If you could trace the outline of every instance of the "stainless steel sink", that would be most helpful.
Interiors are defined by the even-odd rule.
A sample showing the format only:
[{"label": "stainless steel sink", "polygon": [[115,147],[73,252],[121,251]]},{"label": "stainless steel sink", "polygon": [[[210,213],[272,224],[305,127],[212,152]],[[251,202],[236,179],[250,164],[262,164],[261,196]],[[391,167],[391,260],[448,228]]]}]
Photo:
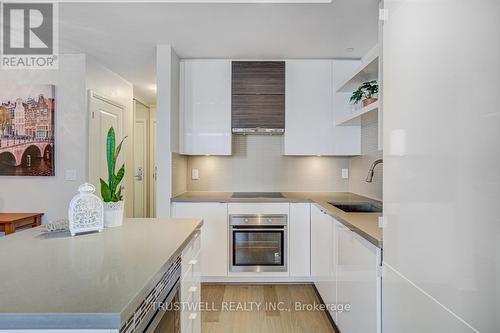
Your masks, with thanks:
[{"label": "stainless steel sink", "polygon": [[329,202],[329,204],[345,212],[352,213],[382,213],[382,207],[369,203],[339,203]]}]

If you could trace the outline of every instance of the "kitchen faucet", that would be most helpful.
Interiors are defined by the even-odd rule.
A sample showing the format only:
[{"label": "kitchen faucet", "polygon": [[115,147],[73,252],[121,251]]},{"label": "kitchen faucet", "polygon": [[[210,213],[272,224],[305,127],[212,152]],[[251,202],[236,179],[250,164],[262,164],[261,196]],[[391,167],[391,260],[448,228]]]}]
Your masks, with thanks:
[{"label": "kitchen faucet", "polygon": [[374,174],[374,170],[375,166],[381,163],[383,163],[383,160],[381,159],[376,159],[372,164],[369,169],[368,174],[365,180],[366,182],[371,183],[373,179]]}]

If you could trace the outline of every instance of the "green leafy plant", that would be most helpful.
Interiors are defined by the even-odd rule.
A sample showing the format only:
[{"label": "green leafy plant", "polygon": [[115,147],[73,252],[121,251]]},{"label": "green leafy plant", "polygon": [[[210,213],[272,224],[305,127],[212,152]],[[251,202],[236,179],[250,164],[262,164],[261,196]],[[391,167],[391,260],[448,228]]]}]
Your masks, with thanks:
[{"label": "green leafy plant", "polygon": [[108,182],[105,182],[102,178],[100,179],[101,191],[101,195],[104,202],[117,202],[122,200],[123,198],[121,191],[123,186],[119,185],[123,178],[125,174],[125,164],[122,165],[115,175],[115,170],[116,162],[124,141],[126,137],[123,138],[116,148],[115,147],[116,140],[115,137],[115,132],[113,127],[110,127],[107,134],[106,148],[106,152],[108,171]]},{"label": "green leafy plant", "polygon": [[368,81],[363,83],[356,91],[354,91],[350,99],[350,102],[354,104],[358,103],[362,100],[364,99],[368,99],[372,98],[378,93],[379,89],[378,84],[376,80],[371,80],[373,81]]}]

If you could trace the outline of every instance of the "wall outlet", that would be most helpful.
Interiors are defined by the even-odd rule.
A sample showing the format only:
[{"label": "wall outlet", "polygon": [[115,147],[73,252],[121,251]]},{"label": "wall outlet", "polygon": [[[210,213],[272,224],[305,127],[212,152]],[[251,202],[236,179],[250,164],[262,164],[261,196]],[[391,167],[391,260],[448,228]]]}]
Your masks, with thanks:
[{"label": "wall outlet", "polygon": [[341,173],[342,179],[348,179],[349,177],[349,169],[347,168],[342,168]]},{"label": "wall outlet", "polygon": [[191,175],[191,179],[194,180],[198,180],[199,178],[199,169],[192,169]]},{"label": "wall outlet", "polygon": [[65,180],[68,181],[76,181],[77,177],[77,170],[75,169],[70,169],[65,171]]}]

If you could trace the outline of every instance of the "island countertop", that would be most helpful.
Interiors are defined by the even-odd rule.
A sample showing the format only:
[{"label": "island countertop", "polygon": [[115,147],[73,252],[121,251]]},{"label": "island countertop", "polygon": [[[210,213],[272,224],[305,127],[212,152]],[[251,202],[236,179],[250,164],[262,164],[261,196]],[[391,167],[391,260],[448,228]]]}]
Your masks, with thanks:
[{"label": "island countertop", "polygon": [[168,265],[178,256],[187,243],[203,223],[201,219],[126,219],[123,226],[106,229],[101,233],[88,234],[71,237],[68,232],[49,234],[41,234],[41,226],[0,238],[0,252],[3,258],[0,264],[0,275],[2,279],[0,286],[0,329],[118,329],[161,277]]}]

